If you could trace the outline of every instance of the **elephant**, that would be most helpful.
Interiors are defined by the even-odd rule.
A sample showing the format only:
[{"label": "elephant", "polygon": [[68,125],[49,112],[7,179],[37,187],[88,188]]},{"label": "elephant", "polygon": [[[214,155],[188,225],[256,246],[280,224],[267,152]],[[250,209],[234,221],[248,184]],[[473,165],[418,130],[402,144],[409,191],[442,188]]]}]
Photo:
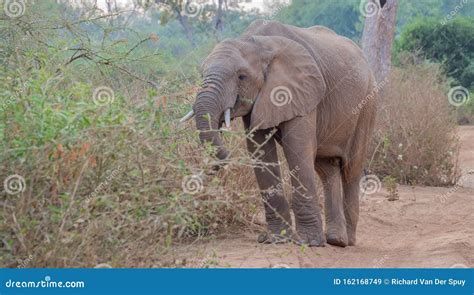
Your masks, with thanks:
[{"label": "elephant", "polygon": [[[241,116],[247,134],[247,148],[252,157],[264,164],[255,166],[254,171],[263,201],[267,226],[267,231],[257,239],[262,243],[276,243],[290,241],[310,246],[324,246],[328,244],[343,247],[356,245],[356,230],[359,214],[359,183],[362,177],[367,150],[373,132],[376,113],[375,78],[361,49],[352,41],[323,26],[302,28],[266,20],[255,20],[241,36],[219,42],[201,65],[203,87],[198,91],[192,111],[184,117],[182,122],[194,116],[201,143],[212,143],[215,148],[217,158],[221,160],[229,159],[230,155],[220,136],[220,127]],[[286,200],[282,189],[282,179],[276,147],[278,143],[281,147],[291,172],[291,203]],[[324,194],[324,225],[316,191],[318,174],[322,183]],[[292,228],[292,219],[290,211],[293,211],[296,232]]]}]

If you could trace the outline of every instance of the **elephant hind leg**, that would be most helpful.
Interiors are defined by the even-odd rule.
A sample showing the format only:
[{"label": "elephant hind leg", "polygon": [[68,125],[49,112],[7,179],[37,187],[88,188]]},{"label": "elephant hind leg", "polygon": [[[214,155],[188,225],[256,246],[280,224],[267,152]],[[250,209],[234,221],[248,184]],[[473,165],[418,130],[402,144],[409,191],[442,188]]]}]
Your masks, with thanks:
[{"label": "elephant hind leg", "polygon": [[355,245],[356,241],[356,231],[359,215],[359,190],[360,192],[359,183],[360,177],[348,181],[344,179],[343,181],[344,201],[344,214],[346,219],[347,225],[347,229],[348,245],[351,246]]},{"label": "elephant hind leg", "polygon": [[[367,153],[368,146],[372,138],[375,121],[376,104],[376,99],[370,99],[360,111],[357,125],[354,130],[354,134],[348,158],[343,162],[342,171],[344,198],[344,212],[347,223],[347,232],[349,244],[351,246],[356,244],[356,231],[359,214],[359,184],[362,174]],[[369,89],[367,96],[368,97],[373,90]]]},{"label": "elephant hind leg", "polygon": [[359,184],[362,174],[368,140],[364,142],[358,142],[358,145],[354,145],[352,152],[352,156],[350,160],[345,162],[342,169],[342,179],[344,198],[344,214],[346,219],[347,227],[348,244],[351,246],[355,245],[356,241],[356,231],[359,214],[359,193],[360,189]]},{"label": "elephant hind leg", "polygon": [[315,168],[322,182],[325,196],[325,211],[326,235],[327,243],[337,246],[344,247],[348,245],[348,239],[346,227],[346,220],[343,208],[343,196],[341,176],[341,163],[339,158],[317,158],[315,162]]}]

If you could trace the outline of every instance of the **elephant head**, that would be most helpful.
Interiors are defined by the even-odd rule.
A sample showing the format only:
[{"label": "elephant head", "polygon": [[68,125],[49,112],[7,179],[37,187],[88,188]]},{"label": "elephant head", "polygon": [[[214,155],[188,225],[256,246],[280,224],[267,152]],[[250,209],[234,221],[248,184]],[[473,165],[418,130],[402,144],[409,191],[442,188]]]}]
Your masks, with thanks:
[{"label": "elephant head", "polygon": [[197,94],[196,101],[191,112],[183,120],[188,119],[195,115],[196,125],[200,133],[201,142],[211,142],[217,149],[217,158],[226,159],[230,154],[223,145],[218,131],[224,122],[227,126],[231,119],[242,116],[250,115],[250,129],[265,129],[277,126],[282,122],[290,120],[297,116],[303,116],[315,109],[318,103],[325,95],[326,86],[320,70],[312,53],[300,44],[288,38],[277,36],[245,36],[235,39],[225,40],[216,46],[210,55],[206,58],[201,67],[203,79],[203,86]]}]

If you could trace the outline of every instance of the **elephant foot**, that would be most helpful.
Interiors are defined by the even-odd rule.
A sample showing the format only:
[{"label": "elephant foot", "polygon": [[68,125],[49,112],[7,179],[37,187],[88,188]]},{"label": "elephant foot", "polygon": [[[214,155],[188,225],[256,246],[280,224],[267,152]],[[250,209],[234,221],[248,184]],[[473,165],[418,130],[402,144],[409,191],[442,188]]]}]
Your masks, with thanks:
[{"label": "elephant foot", "polygon": [[327,243],[331,245],[342,247],[346,247],[347,246],[349,242],[348,241],[347,234],[343,233],[328,232],[326,235]]},{"label": "elephant foot", "polygon": [[348,242],[348,246],[355,246],[356,242],[356,231],[354,230],[348,229],[347,232]]},{"label": "elephant foot", "polygon": [[355,233],[352,237],[350,236],[349,235],[348,242],[348,246],[355,246],[356,242],[356,240]]},{"label": "elephant foot", "polygon": [[307,245],[311,247],[324,247],[326,242],[325,236],[324,235],[322,231],[318,227],[314,225],[315,226],[298,226],[297,230],[299,238],[297,241],[297,244],[302,245]]},{"label": "elephant foot", "polygon": [[327,225],[327,230],[326,235],[327,243],[336,246],[342,247],[346,247],[348,244],[348,233],[346,228],[345,221],[343,223],[341,222],[336,222],[332,221],[334,222],[329,222]]},{"label": "elephant foot", "polygon": [[273,244],[274,243],[282,243],[286,242],[294,237],[292,226],[291,216],[289,212],[290,211],[286,211],[281,213],[278,217],[272,216],[266,216],[267,228],[267,232],[259,234],[257,239],[259,243]]},{"label": "elephant foot", "polygon": [[293,241],[295,237],[291,228],[291,224],[285,221],[279,220],[275,222],[268,222],[267,231],[258,235],[257,241],[260,243],[269,244],[276,244],[287,243]]}]

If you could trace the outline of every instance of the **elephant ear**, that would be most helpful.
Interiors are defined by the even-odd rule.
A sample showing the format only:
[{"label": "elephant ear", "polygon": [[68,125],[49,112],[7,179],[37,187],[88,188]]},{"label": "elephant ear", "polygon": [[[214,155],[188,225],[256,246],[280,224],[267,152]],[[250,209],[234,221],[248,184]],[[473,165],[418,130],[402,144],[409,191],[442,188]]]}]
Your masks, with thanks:
[{"label": "elephant ear", "polygon": [[262,56],[264,63],[268,65],[265,71],[265,82],[254,104],[251,116],[251,128],[264,129],[277,126],[282,122],[290,120],[295,117],[299,116],[303,116],[313,111],[324,96],[326,91],[326,85],[320,70],[314,59],[307,50],[303,46],[296,42],[287,38],[276,36],[252,36],[252,40],[256,43],[257,49]]}]

